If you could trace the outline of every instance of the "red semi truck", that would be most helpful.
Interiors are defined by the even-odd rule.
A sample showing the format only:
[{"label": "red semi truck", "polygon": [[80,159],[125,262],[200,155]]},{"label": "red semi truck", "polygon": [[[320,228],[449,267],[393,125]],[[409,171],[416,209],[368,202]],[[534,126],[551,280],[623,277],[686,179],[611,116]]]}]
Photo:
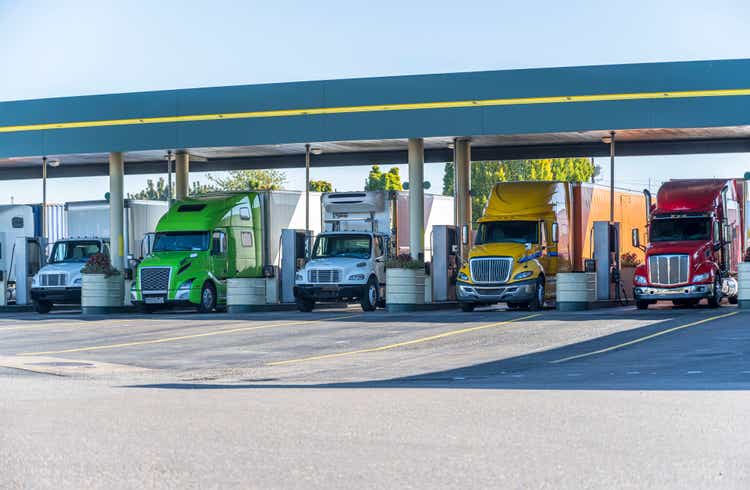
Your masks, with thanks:
[{"label": "red semi truck", "polygon": [[[705,298],[711,307],[718,307],[725,296],[734,305],[738,299],[737,264],[743,260],[743,245],[745,234],[745,185],[742,179],[702,179],[698,180],[675,180],[664,183],[659,190],[654,205],[649,191],[644,191],[647,206],[648,244],[645,248],[645,263],[636,269],[634,277],[634,295],[638,309],[644,309],[660,300],[670,300],[676,305],[693,306]],[[639,230],[632,229],[633,245],[640,247]]]}]

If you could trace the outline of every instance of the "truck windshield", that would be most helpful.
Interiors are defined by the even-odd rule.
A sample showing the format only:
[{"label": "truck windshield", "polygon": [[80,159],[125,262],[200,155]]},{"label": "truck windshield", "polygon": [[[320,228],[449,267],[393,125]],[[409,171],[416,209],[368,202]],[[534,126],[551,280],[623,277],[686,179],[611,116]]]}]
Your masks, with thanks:
[{"label": "truck windshield", "polygon": [[534,221],[498,221],[481,223],[477,232],[475,244],[512,242],[517,243],[538,243],[538,222]]},{"label": "truck windshield", "polygon": [[80,262],[86,262],[90,256],[100,252],[101,250],[101,243],[97,241],[67,241],[65,242],[58,242],[54,244],[52,252],[50,256],[49,263]]},{"label": "truck windshield", "polygon": [[362,259],[369,258],[371,253],[371,237],[368,235],[321,235],[316,239],[313,251],[313,258],[320,258],[343,257]]},{"label": "truck windshield", "polygon": [[163,232],[161,233],[156,233],[152,251],[157,252],[182,251],[203,251],[208,250],[209,242],[209,232]]},{"label": "truck windshield", "polygon": [[706,241],[710,239],[710,231],[711,223],[709,218],[679,218],[673,219],[654,219],[651,223],[649,233],[650,242],[683,241],[699,240]]}]

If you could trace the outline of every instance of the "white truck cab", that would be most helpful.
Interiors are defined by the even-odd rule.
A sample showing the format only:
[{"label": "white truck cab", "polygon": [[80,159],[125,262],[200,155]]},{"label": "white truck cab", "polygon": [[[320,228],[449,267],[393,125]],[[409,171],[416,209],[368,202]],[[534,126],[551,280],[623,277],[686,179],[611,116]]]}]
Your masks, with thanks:
[{"label": "white truck cab", "polygon": [[90,256],[100,252],[109,256],[109,239],[96,237],[89,238],[72,238],[56,241],[53,246],[47,264],[34,275],[31,286],[31,297],[36,311],[40,313],[49,313],[55,304],[80,304],[81,300],[82,274],[81,270]]},{"label": "white truck cab", "polygon": [[385,281],[385,262],[388,236],[375,232],[338,231],[321,233],[316,238],[308,261],[304,267],[296,273],[295,292],[298,308],[302,311],[311,311],[316,301],[326,301],[359,302],[364,311],[371,311],[383,305]]}]

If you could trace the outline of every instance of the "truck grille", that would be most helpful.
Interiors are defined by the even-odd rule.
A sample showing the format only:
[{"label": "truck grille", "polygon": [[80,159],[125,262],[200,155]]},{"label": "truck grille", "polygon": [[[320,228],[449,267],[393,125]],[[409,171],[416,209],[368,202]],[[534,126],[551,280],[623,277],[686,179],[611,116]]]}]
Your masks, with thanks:
[{"label": "truck grille", "polygon": [[140,270],[140,283],[142,292],[147,293],[166,293],[169,288],[169,284],[171,268],[167,267],[145,267]]},{"label": "truck grille", "polygon": [[340,282],[341,271],[334,269],[313,269],[308,272],[308,279],[310,283],[335,283]]},{"label": "truck grille", "polygon": [[42,287],[46,287],[65,286],[67,282],[67,274],[63,273],[49,273],[40,275],[40,284]]},{"label": "truck grille", "polygon": [[498,258],[476,258],[470,260],[470,269],[473,282],[483,283],[498,282],[508,282],[511,271],[513,259],[510,257],[500,257]]},{"label": "truck grille", "polygon": [[688,282],[689,266],[689,262],[688,255],[679,254],[681,255],[657,255],[649,257],[648,261],[649,275],[649,282],[656,285],[667,285],[684,284]]}]

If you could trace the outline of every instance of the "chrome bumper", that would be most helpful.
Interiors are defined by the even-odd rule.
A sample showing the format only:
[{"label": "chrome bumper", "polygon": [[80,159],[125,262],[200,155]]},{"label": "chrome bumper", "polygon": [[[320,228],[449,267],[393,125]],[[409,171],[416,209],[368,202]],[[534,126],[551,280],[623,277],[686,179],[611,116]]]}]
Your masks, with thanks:
[{"label": "chrome bumper", "polygon": [[477,285],[460,282],[457,282],[456,293],[459,302],[474,303],[485,303],[516,302],[521,303],[531,301],[534,297],[535,293],[536,279],[521,281],[513,283],[506,283]]},{"label": "chrome bumper", "polygon": [[714,286],[711,284],[700,284],[698,285],[693,285],[668,288],[661,287],[641,286],[634,287],[633,293],[636,300],[651,300],[655,301],[660,300],[693,299],[701,299],[711,297],[714,293]]}]

